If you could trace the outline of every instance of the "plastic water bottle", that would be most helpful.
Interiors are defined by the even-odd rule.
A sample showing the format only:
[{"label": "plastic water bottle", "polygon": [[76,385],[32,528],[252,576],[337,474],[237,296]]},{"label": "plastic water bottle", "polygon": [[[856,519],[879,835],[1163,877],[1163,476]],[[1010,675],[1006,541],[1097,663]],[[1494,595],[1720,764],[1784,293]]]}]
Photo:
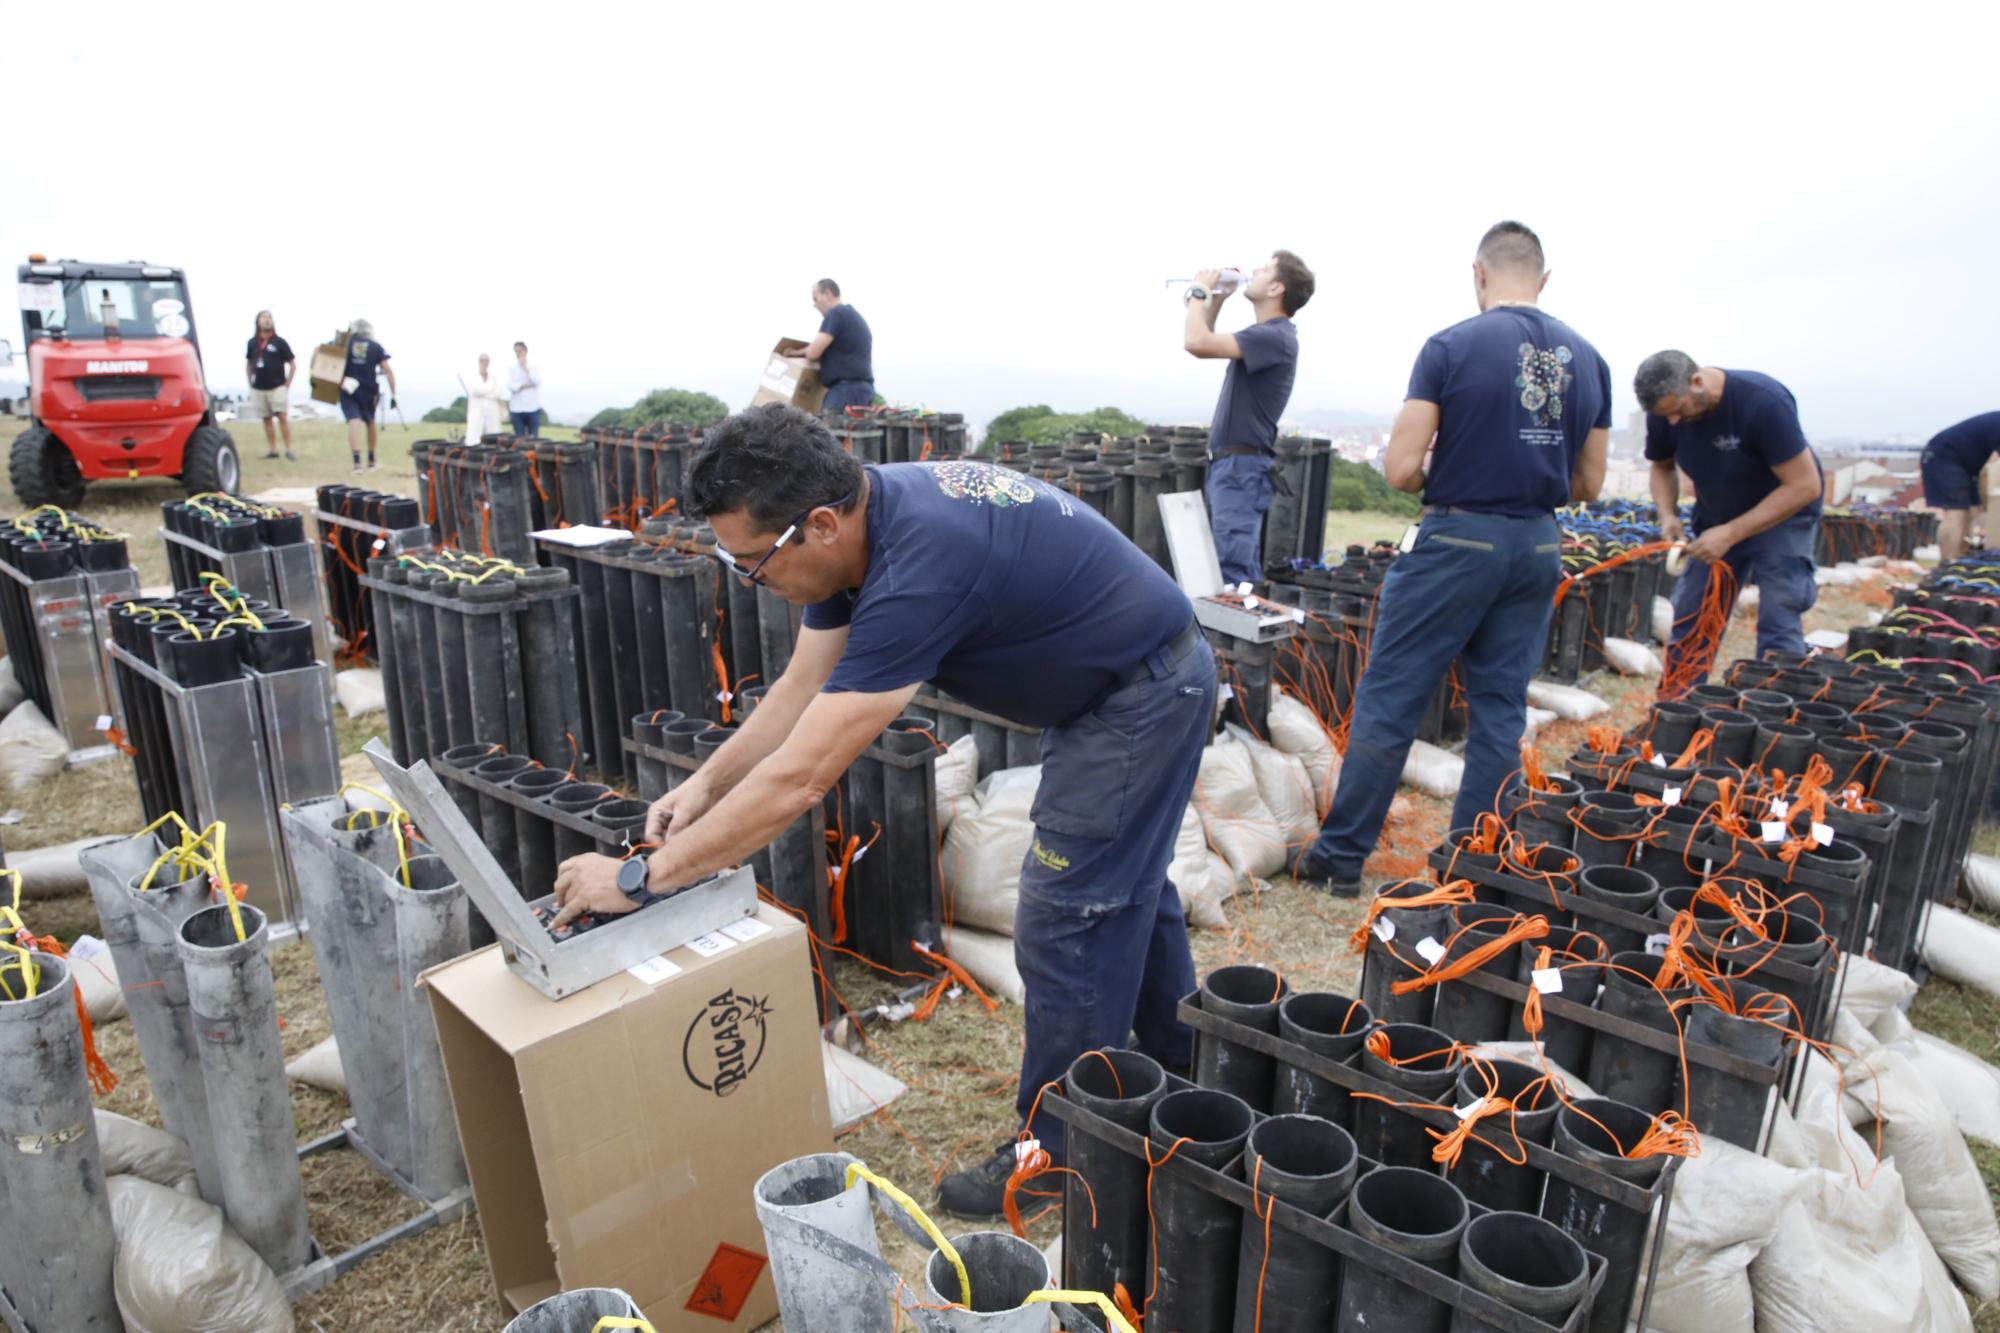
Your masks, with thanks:
[{"label": "plastic water bottle", "polygon": [[[1233,293],[1247,283],[1247,276],[1241,270],[1231,268],[1222,270],[1213,289],[1215,294],[1225,296]],[[1167,286],[1192,284],[1194,280],[1191,276],[1166,279]]]}]

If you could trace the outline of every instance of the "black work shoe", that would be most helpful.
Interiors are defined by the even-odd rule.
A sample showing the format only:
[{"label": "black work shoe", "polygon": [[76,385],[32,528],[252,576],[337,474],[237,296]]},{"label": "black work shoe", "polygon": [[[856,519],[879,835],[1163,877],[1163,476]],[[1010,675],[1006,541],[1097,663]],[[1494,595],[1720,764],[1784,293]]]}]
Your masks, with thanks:
[{"label": "black work shoe", "polygon": [[1360,896],[1361,886],[1359,877],[1344,877],[1336,875],[1325,863],[1313,856],[1308,848],[1300,851],[1291,863],[1290,872],[1296,883],[1303,887],[1338,897],[1355,898]]},{"label": "black work shoe", "polygon": [[1005,1187],[1016,1166],[1016,1141],[1010,1138],[986,1160],[946,1177],[940,1185],[938,1196],[939,1207],[948,1214],[964,1220],[979,1221],[1000,1218],[1004,1215]]}]

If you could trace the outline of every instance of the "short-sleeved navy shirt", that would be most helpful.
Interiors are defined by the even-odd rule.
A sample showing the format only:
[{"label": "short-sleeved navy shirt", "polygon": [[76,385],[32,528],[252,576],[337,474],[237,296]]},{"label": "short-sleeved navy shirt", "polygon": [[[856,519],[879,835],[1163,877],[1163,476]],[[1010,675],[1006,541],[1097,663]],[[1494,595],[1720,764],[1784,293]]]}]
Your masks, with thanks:
[{"label": "short-sleeved navy shirt", "polygon": [[1970,475],[1976,475],[1995,452],[2000,452],[2000,410],[1977,415],[1946,428],[1931,439],[1924,449],[1924,459],[1941,458],[1955,462]]},{"label": "short-sleeved navy shirt", "polygon": [[246,350],[246,360],[251,366],[251,388],[267,390],[282,386],[286,381],[286,366],[295,359],[289,344],[280,336],[274,334],[260,347],[260,339],[254,336],[249,339]]},{"label": "short-sleeved navy shirt", "polygon": [[1293,389],[1298,356],[1297,328],[1289,317],[1281,316],[1243,328],[1235,334],[1241,357],[1230,359],[1212,421],[1209,450],[1213,457],[1230,448],[1253,447],[1273,453],[1279,424]]},{"label": "short-sleeved navy shirt", "polygon": [[359,387],[353,391],[353,396],[360,398],[374,397],[379,391],[378,367],[390,357],[380,343],[369,338],[351,337],[347,345],[344,377],[356,380]]},{"label": "short-sleeved navy shirt", "polygon": [[832,335],[832,342],[819,359],[819,374],[822,382],[829,385],[852,381],[872,381],[872,333],[864,318],[851,306],[843,303],[825,312],[819,332]]},{"label": "short-sleeved navy shirt", "polygon": [[1570,502],[1573,476],[1587,434],[1611,423],[1610,369],[1595,349],[1568,325],[1534,306],[1497,306],[1431,336],[1413,366],[1406,398],[1437,404],[1440,420],[1424,493],[1426,504],[1521,517],[1541,517]]},{"label": "short-sleeved navy shirt", "polygon": [[[1647,414],[1645,456],[1654,461],[1673,460],[1692,481],[1695,489],[1694,525],[1697,532],[1747,513],[1780,486],[1772,467],[1809,451],[1792,393],[1774,378],[1757,372],[1727,369],[1719,403],[1705,418],[1673,425],[1660,415]],[[1817,495],[1800,514],[1817,517],[1822,511]]]},{"label": "short-sleeved navy shirt", "polygon": [[805,608],[804,625],[816,629],[850,627],[845,649],[825,688],[831,692],[881,693],[928,681],[970,705],[1034,728],[1062,724],[1082,715],[1127,672],[1185,628],[1192,619],[1192,604],[1171,577],[1099,514],[1065,491],[982,462],[943,463],[870,465],[867,507],[868,568],[861,586]]}]

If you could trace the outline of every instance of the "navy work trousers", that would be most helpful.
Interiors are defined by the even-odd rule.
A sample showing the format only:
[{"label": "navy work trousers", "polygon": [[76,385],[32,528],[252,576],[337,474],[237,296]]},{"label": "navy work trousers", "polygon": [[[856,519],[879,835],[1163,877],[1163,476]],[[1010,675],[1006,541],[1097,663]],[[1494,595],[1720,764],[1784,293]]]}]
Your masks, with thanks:
[{"label": "navy work trousers", "polygon": [[514,436],[522,438],[538,438],[541,414],[538,410],[527,412],[510,411],[509,415]]},{"label": "navy work trousers", "polygon": [[[1817,601],[1814,558],[1819,522],[1816,516],[1802,514],[1734,545],[1723,558],[1735,577],[1736,590],[1755,583],[1759,589],[1756,647],[1759,658],[1774,652],[1806,653],[1801,616]],[[1711,574],[1711,563],[1689,560],[1675,584],[1671,596],[1675,624],[1665,658],[1670,678],[1681,656],[1681,641],[1691,632]]]},{"label": "navy work trousers", "polygon": [[1273,497],[1272,458],[1260,455],[1227,455],[1213,458],[1208,465],[1205,484],[1212,534],[1225,585],[1233,586],[1243,582],[1262,582],[1262,526]]},{"label": "navy work trousers", "polygon": [[[1137,679],[1114,691],[1084,717],[1043,732],[1041,780],[1033,808],[1034,837],[1023,867],[1016,913],[1015,956],[1026,990],[1024,1055],[1016,1110],[1025,1122],[1042,1085],[1060,1080],[1072,1062],[1087,1050],[1124,1047],[1135,1034],[1138,1048],[1169,1067],[1185,1067],[1190,1060],[1192,1033],[1176,1016],[1178,1003],[1196,984],[1180,894],[1166,875],[1210,731],[1217,688],[1215,660],[1205,640],[1198,637],[1175,658],[1166,647],[1150,655]],[[1063,1158],[1063,1124],[1045,1109],[1034,1117],[1033,1134],[1059,1163]]]},{"label": "navy work trousers", "polygon": [[872,404],[875,396],[875,388],[872,380],[851,380],[829,386],[820,408],[823,414],[832,414],[843,411],[850,406],[866,407]]},{"label": "navy work trousers", "polygon": [[1341,878],[1357,878],[1376,844],[1422,716],[1457,659],[1468,710],[1465,767],[1450,827],[1469,827],[1478,814],[1493,810],[1502,784],[1519,765],[1518,745],[1526,722],[1526,687],[1544,657],[1555,588],[1560,578],[1560,532],[1552,515],[1526,518],[1451,510],[1428,512],[1413,548],[1393,561],[1379,597],[1367,666],[1357,689],[1348,744],[1333,801],[1311,855]]}]

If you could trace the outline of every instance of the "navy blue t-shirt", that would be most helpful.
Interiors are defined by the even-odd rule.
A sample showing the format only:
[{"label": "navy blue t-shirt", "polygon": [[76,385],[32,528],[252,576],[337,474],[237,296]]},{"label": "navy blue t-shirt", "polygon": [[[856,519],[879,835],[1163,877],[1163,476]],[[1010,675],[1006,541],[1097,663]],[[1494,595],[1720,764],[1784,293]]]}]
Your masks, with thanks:
[{"label": "navy blue t-shirt", "polygon": [[1413,366],[1406,398],[1437,404],[1439,425],[1424,492],[1425,504],[1522,517],[1544,516],[1571,502],[1572,477],[1588,432],[1611,424],[1610,370],[1595,348],[1563,322],[1533,306],[1497,306],[1431,336]]},{"label": "navy blue t-shirt", "polygon": [[1955,462],[1969,474],[1977,474],[1991,456],[2000,451],[2000,410],[1977,415],[1946,428],[1931,439],[1924,450],[1925,458],[1941,457]]},{"label": "navy blue t-shirt", "polygon": [[867,507],[868,568],[861,587],[805,608],[804,625],[818,630],[849,626],[847,644],[825,690],[878,693],[928,681],[968,704],[1033,728],[1057,725],[1079,717],[1125,673],[1189,625],[1192,604],[1171,577],[1100,515],[1063,490],[988,464],[957,460],[943,463],[870,465]]},{"label": "navy blue t-shirt", "polygon": [[825,312],[819,332],[832,335],[832,342],[819,359],[819,374],[822,382],[829,385],[850,381],[872,381],[872,334],[864,318],[850,305],[840,304]]},{"label": "navy blue t-shirt", "polygon": [[249,339],[246,350],[246,359],[252,366],[251,387],[258,389],[269,390],[285,384],[286,366],[295,359],[289,344],[280,336],[273,334],[260,349],[260,339],[254,336]]},{"label": "navy blue t-shirt", "polygon": [[[1661,415],[1647,414],[1645,456],[1654,461],[1673,460],[1695,486],[1694,525],[1696,533],[1746,514],[1780,485],[1771,467],[1809,451],[1792,393],[1774,378],[1757,372],[1727,369],[1718,406],[1703,419],[1672,425]],[[1800,513],[1815,518],[1822,512],[1821,500],[1816,496]]]},{"label": "navy blue t-shirt", "polygon": [[1298,356],[1297,328],[1289,317],[1281,316],[1240,329],[1235,335],[1241,356],[1230,360],[1212,421],[1209,450],[1212,457],[1231,447],[1255,447],[1272,453],[1280,421],[1293,389]]},{"label": "navy blue t-shirt", "polygon": [[369,338],[351,337],[347,345],[344,378],[352,378],[359,383],[352,396],[359,398],[373,397],[379,392],[378,367],[390,357],[380,343]]}]

